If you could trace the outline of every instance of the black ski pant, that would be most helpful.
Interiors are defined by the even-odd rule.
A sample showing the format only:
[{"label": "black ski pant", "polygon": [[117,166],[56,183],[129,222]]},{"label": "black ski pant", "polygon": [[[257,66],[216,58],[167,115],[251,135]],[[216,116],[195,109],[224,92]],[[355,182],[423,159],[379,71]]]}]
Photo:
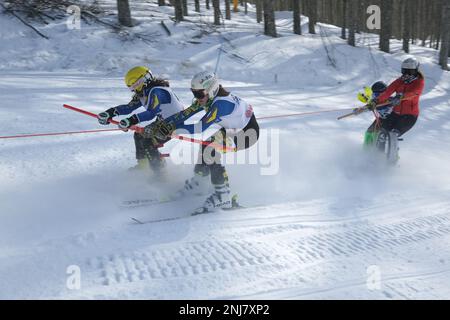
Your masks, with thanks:
[{"label": "black ski pant", "polygon": [[[399,136],[401,136],[408,131],[414,126],[416,122],[418,117],[411,115],[399,115],[393,112],[384,119],[380,119],[381,123],[381,127],[389,131],[395,130],[399,132]],[[376,129],[376,121],[374,121],[368,129],[367,131],[372,132]]]},{"label": "black ski pant", "polygon": [[135,132],[134,135],[134,139],[136,150],[136,159],[138,160],[148,158],[151,168],[155,170],[159,170],[163,164],[163,159],[161,158],[161,154],[158,149],[158,146],[170,140],[170,138],[163,141],[158,140],[149,138],[145,138],[142,134]]},{"label": "black ski pant", "polygon": [[[211,181],[213,185],[228,184],[228,176],[225,168],[221,163],[221,154],[211,146],[203,145],[199,154],[199,159],[194,169],[194,173],[204,176],[211,174]],[[232,136],[233,141],[237,151],[247,149],[256,144],[259,138],[259,126],[255,116],[253,114],[248,124],[240,131]],[[226,146],[226,131],[223,127],[206,141],[212,142]]]}]

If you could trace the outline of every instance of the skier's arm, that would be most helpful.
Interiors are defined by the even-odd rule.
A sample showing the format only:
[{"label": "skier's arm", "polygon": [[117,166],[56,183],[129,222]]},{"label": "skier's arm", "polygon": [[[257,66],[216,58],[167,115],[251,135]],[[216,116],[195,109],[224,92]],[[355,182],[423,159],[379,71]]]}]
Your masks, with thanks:
[{"label": "skier's arm", "polygon": [[396,92],[401,83],[401,79],[397,79],[387,87],[386,92],[385,90],[382,94],[381,93],[377,99],[377,103],[381,103],[386,102],[391,95],[395,92]]},{"label": "skier's arm", "polygon": [[231,114],[233,112],[235,105],[230,102],[221,100],[213,104],[206,114],[202,118],[198,123],[194,124],[187,124],[189,125],[181,124],[176,126],[176,129],[182,129],[187,131],[191,134],[202,132],[204,131],[213,124],[222,121],[221,117]]},{"label": "skier's arm", "polygon": [[138,108],[142,106],[142,105],[138,97],[136,96],[134,96],[132,100],[127,104],[116,106],[115,109],[117,115],[126,115],[131,113]]},{"label": "skier's arm", "polygon": [[140,122],[149,121],[155,118],[157,114],[161,112],[161,104],[170,104],[172,99],[170,94],[168,91],[158,88],[154,88],[156,89],[152,90],[147,103],[147,110],[136,115],[139,121]]},{"label": "skier's arm", "polygon": [[165,119],[166,122],[174,124],[176,126],[183,124],[185,120],[189,119],[191,117],[201,111],[205,109],[205,106],[201,106],[196,100],[193,104],[184,110],[173,115]]},{"label": "skier's arm", "polygon": [[423,91],[424,87],[424,80],[421,78],[419,79],[412,84],[414,85],[410,87],[408,91],[403,98],[403,100],[408,100],[413,99],[421,95]]}]

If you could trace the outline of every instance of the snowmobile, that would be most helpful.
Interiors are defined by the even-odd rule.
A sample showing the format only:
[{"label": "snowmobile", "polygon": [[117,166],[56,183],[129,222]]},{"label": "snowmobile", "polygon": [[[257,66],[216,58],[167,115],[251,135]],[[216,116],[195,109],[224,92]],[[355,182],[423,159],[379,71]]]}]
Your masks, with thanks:
[{"label": "snowmobile", "polygon": [[371,110],[375,118],[375,120],[365,133],[364,142],[364,148],[374,150],[386,160],[389,165],[396,165],[399,159],[399,149],[398,142],[403,140],[397,130],[388,130],[382,127],[382,120],[387,118],[392,111],[395,103],[401,101],[401,97],[395,97],[384,103],[375,105],[370,102],[374,99],[382,92],[386,89],[386,85],[382,82],[377,82],[371,87],[364,87],[364,93],[358,93],[358,99],[367,105],[355,109],[350,113],[338,118],[339,120],[347,117],[361,114]]}]

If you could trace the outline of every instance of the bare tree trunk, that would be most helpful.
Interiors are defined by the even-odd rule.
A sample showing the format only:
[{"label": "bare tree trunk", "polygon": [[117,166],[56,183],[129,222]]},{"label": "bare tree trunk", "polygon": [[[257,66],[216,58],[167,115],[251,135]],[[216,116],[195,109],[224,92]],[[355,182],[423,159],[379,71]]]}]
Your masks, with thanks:
[{"label": "bare tree trunk", "polygon": [[124,26],[131,27],[133,26],[132,22],[130,9],[128,0],[117,0],[118,17],[119,23],[120,24]]},{"label": "bare tree trunk", "polygon": [[355,35],[357,23],[356,18],[357,20],[356,14],[357,16],[357,1],[359,0],[348,0],[349,7],[348,10],[349,33],[348,40],[348,44],[352,46],[356,46]]},{"label": "bare tree trunk", "polygon": [[359,0],[358,10],[357,21],[357,33],[360,33],[364,31],[365,30],[366,14],[366,7],[364,1],[365,0]]},{"label": "bare tree trunk", "polygon": [[184,16],[188,16],[188,11],[187,0],[182,0],[183,2],[183,14]]},{"label": "bare tree trunk", "polygon": [[264,9],[264,34],[269,36],[276,37],[277,35],[276,31],[275,18],[274,9],[274,5],[272,0],[265,0],[263,1]]},{"label": "bare tree trunk", "polygon": [[435,32],[436,42],[434,48],[437,50],[439,50],[441,36],[442,14],[442,0],[439,0],[436,6],[436,13],[435,13],[438,17],[438,19],[436,19],[436,34]]},{"label": "bare tree trunk", "polygon": [[385,52],[390,53],[390,41],[392,29],[392,9],[393,5],[392,0],[382,0],[381,5],[381,20],[380,41],[379,46],[381,50]]},{"label": "bare tree trunk", "polygon": [[196,12],[200,12],[200,0],[195,0],[195,10]]},{"label": "bare tree trunk", "polygon": [[256,13],[257,23],[259,23],[261,22],[263,17],[261,16],[263,16],[262,11],[262,1],[264,0],[255,0],[256,6]]},{"label": "bare tree trunk", "polygon": [[318,4],[316,0],[307,0],[308,4],[309,18],[309,33],[313,34],[317,33],[315,31],[315,26],[317,19],[317,6]]},{"label": "bare tree trunk", "polygon": [[248,3],[246,0],[244,6],[245,4],[245,13],[247,16],[248,12]]},{"label": "bare tree trunk", "polygon": [[450,3],[447,2],[446,4],[443,4],[442,9],[441,42],[440,56],[439,63],[444,70],[449,70],[448,65],[448,58],[450,54]]},{"label": "bare tree trunk", "polygon": [[418,18],[417,20],[418,12],[418,0],[412,0],[408,1],[412,11],[412,20],[416,22],[414,24],[411,28],[411,43],[414,44],[416,43],[417,36],[418,32],[417,33],[418,25]]},{"label": "bare tree trunk", "polygon": [[302,35],[301,25],[300,6],[300,0],[292,0],[293,14],[293,25],[294,23],[293,30],[294,34]]},{"label": "bare tree trunk", "polygon": [[231,20],[231,11],[230,0],[225,0],[225,11],[226,9],[225,17],[227,20]]},{"label": "bare tree trunk", "polygon": [[183,5],[182,0],[174,0],[175,19],[178,22],[182,21],[184,19],[183,16]]},{"label": "bare tree trunk", "polygon": [[221,16],[220,7],[220,0],[212,0],[212,2],[214,10],[214,25],[220,25],[220,14]]},{"label": "bare tree trunk", "polygon": [[410,51],[410,47],[409,45],[411,37],[411,33],[412,17],[411,12],[412,14],[411,6],[408,0],[402,0],[402,4],[403,8],[402,9],[404,17],[403,22],[402,39],[403,37],[403,50],[407,53],[411,52]]},{"label": "bare tree trunk", "polygon": [[208,0],[206,0],[206,9],[209,10],[210,8],[210,1]]},{"label": "bare tree trunk", "polygon": [[348,0],[342,0],[342,21],[341,38],[343,39],[347,39],[346,33],[347,23],[347,16]]}]

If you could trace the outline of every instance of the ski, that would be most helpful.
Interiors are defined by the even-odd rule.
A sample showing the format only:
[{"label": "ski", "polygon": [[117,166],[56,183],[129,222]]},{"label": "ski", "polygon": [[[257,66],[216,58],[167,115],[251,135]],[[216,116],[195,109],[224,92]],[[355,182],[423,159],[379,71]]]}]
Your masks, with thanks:
[{"label": "ski", "polygon": [[248,207],[240,206],[239,207],[227,208],[223,208],[219,210],[210,211],[196,212],[192,212],[188,215],[165,218],[150,220],[142,220],[134,217],[130,217],[131,220],[136,224],[140,225],[156,223],[172,221],[185,219],[199,215],[206,214],[216,213],[220,213],[222,211],[228,212],[246,208]]},{"label": "ski", "polygon": [[238,204],[238,205],[230,207],[231,208],[220,208],[219,211],[215,210],[209,210],[206,208],[202,207],[197,209],[189,215],[191,216],[195,216],[197,215],[208,214],[223,211],[232,211],[248,208]]},{"label": "ski", "polygon": [[162,197],[158,198],[145,198],[130,200],[123,200],[120,206],[121,209],[131,209],[150,206],[162,204],[175,201],[179,199],[180,198],[168,197]]},{"label": "ski", "polygon": [[208,210],[207,208],[201,207],[192,212],[187,215],[171,217],[151,220],[142,220],[134,217],[130,217],[131,220],[137,224],[143,224],[156,223],[170,221],[185,219],[191,217],[204,214],[218,213],[222,211],[226,211],[225,212],[248,208],[239,204],[236,199],[235,195],[232,200],[232,206],[229,208],[218,208],[215,210]]},{"label": "ski", "polygon": [[151,220],[144,220],[138,219],[134,217],[130,217],[132,221],[136,223],[137,224],[143,225],[144,224],[156,223],[169,221],[178,220],[190,217],[188,216],[175,216],[177,217],[172,217],[159,219]]},{"label": "ski", "polygon": [[[132,209],[151,206],[155,206],[161,204],[174,202],[182,200],[188,198],[184,195],[177,195],[173,196],[170,196],[150,198],[142,198],[138,199],[126,200],[122,201],[122,202],[119,207],[122,209]],[[202,196],[199,194],[193,194],[192,197],[197,197]]]}]

